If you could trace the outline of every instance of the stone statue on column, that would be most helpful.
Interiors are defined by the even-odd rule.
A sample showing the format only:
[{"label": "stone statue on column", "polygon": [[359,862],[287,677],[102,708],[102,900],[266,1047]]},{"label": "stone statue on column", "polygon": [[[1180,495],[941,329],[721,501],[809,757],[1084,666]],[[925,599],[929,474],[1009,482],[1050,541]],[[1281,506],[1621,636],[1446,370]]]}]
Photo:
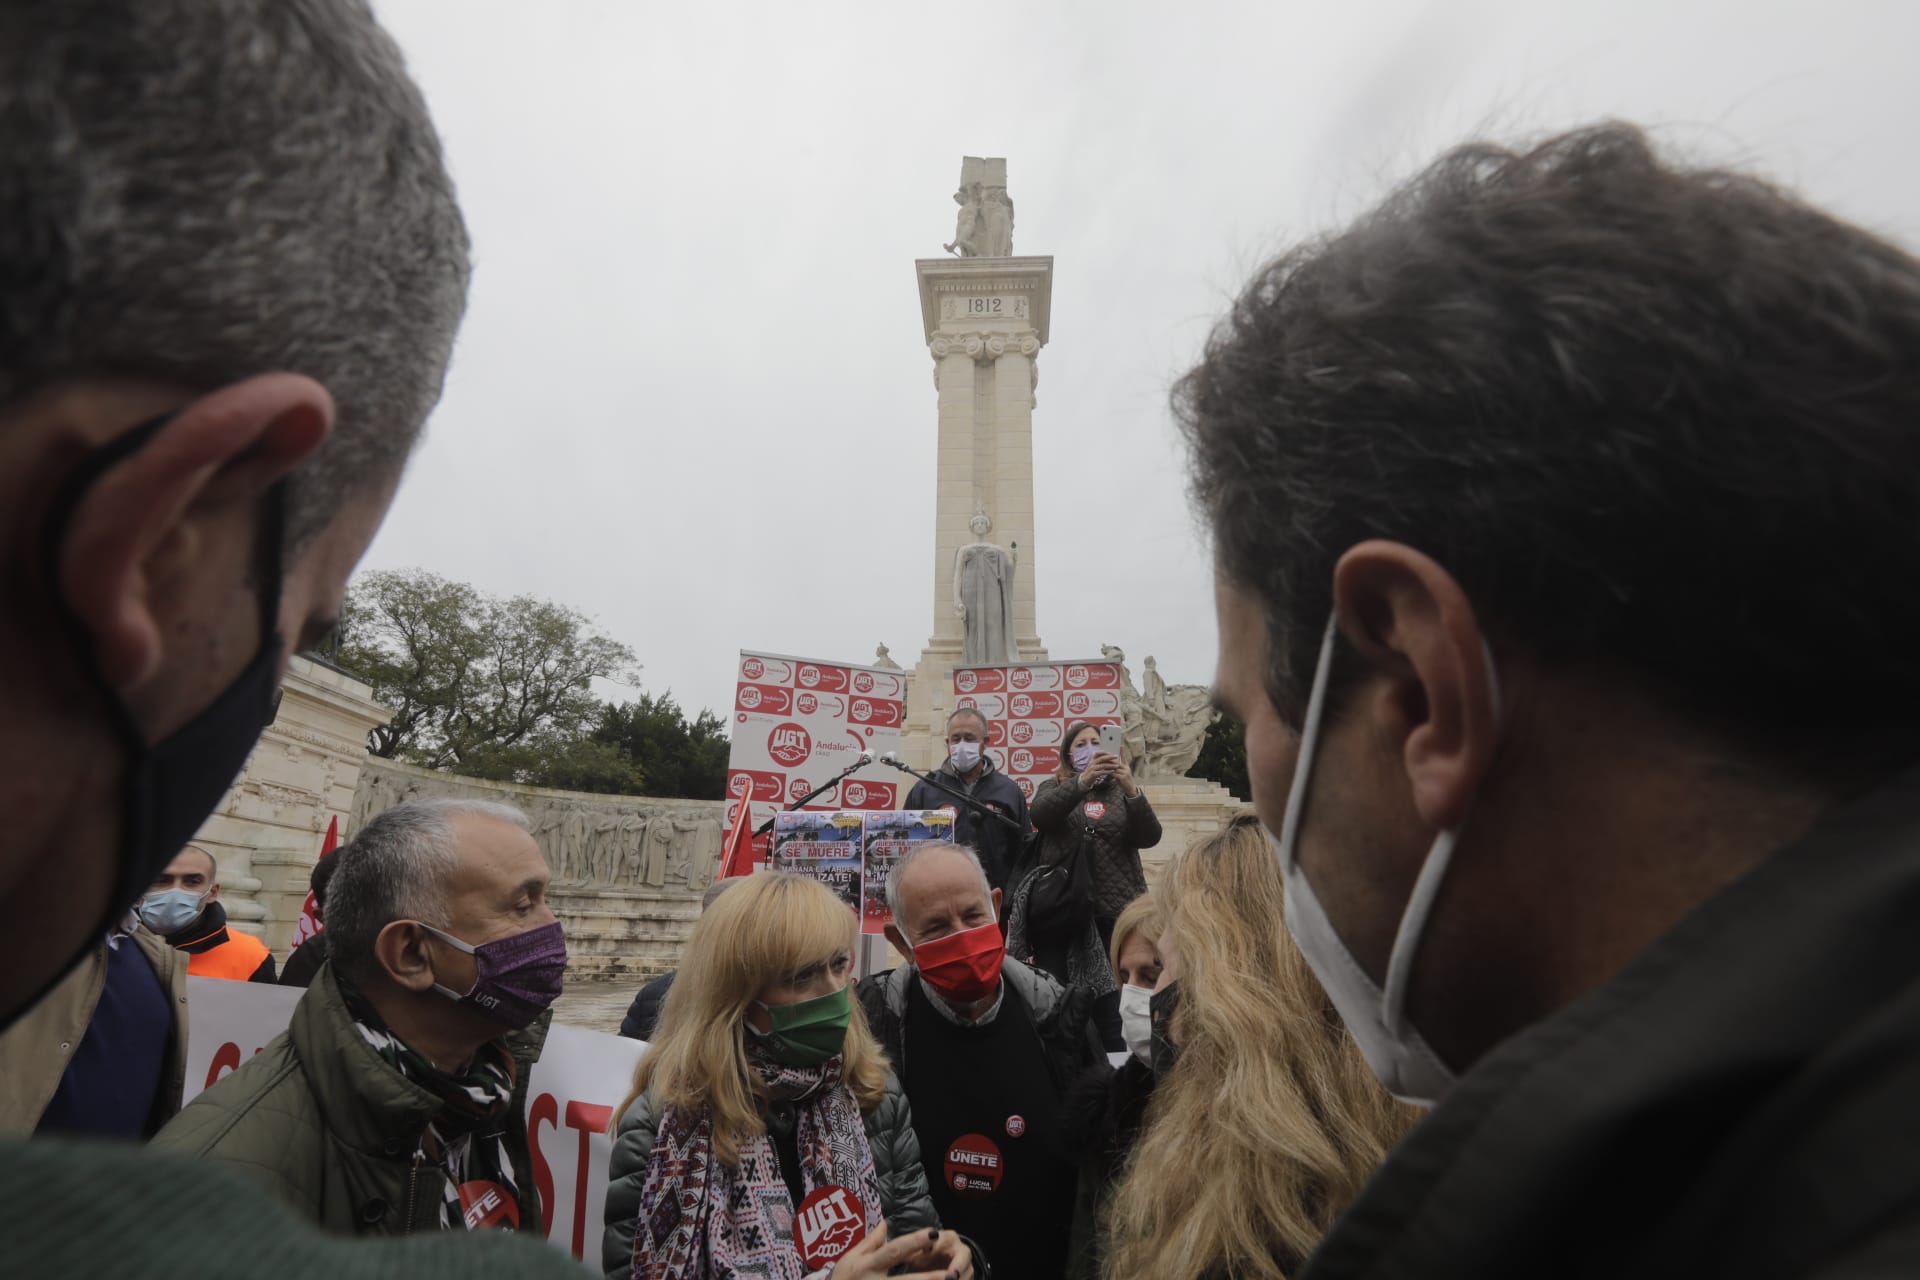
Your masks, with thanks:
[{"label": "stone statue on column", "polygon": [[993,523],[983,510],[978,510],[968,524],[976,540],[957,551],[952,585],[956,611],[963,620],[963,661],[970,665],[1006,664],[1014,661],[1013,581],[1017,565],[1017,542],[1009,550],[986,540]]},{"label": "stone statue on column", "polygon": [[962,257],[984,256],[985,230],[983,215],[983,195],[978,183],[962,187],[953,195],[958,208],[955,237],[952,243],[943,245],[944,251]]},{"label": "stone statue on column", "polygon": [[981,206],[980,220],[983,230],[983,252],[978,256],[991,257],[1006,257],[1012,255],[1013,203],[1004,188],[992,188],[987,191]]}]

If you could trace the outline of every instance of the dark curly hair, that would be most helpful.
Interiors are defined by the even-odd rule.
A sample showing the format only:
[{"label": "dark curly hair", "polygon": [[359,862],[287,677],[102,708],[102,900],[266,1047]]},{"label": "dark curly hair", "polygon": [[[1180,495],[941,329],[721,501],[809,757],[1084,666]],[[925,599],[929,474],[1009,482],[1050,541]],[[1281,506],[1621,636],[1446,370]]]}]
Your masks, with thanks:
[{"label": "dark curly hair", "polygon": [[1920,698],[1920,398],[1920,264],[1902,250],[1755,177],[1664,160],[1637,127],[1604,123],[1516,151],[1478,143],[1450,151],[1349,228],[1280,257],[1249,284],[1172,397],[1191,455],[1192,493],[1209,526],[1219,569],[1263,603],[1271,641],[1270,696],[1288,722],[1299,724],[1339,555],[1366,538],[1396,539],[1434,557],[1462,584],[1495,646],[1616,671],[1682,712],[1750,743],[1818,755],[1906,753]]}]

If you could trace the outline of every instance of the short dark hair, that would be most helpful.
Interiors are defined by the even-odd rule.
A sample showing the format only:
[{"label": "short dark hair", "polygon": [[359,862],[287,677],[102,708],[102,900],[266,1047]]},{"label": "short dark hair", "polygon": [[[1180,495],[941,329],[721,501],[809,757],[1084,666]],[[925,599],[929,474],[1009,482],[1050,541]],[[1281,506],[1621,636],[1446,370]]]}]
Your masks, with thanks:
[{"label": "short dark hair", "polygon": [[[1191,450],[1193,494],[1210,527],[1219,569],[1263,602],[1273,651],[1268,690],[1282,717],[1299,724],[1340,554],[1369,537],[1398,540],[1431,555],[1461,583],[1495,646],[1618,671],[1679,711],[1761,748],[1911,753],[1901,732],[1920,708],[1920,448],[1920,264],[1903,251],[1753,176],[1664,160],[1637,127],[1604,123],[1516,150],[1475,143],[1450,151],[1349,228],[1288,253],[1255,276],[1174,393],[1174,406]],[[1852,569],[1871,558],[1873,583]]]},{"label": "short dark hair", "polygon": [[972,716],[980,726],[980,731],[983,738],[987,737],[990,733],[991,727],[990,723],[982,711],[975,706],[959,707],[949,714],[946,721],[947,728],[950,733],[953,720],[963,716]]},{"label": "short dark hair", "polygon": [[308,374],[329,389],[337,408],[334,434],[294,475],[288,490],[288,546],[297,548],[331,522],[343,503],[378,478],[397,473],[438,396],[467,293],[469,242],[434,127],[397,47],[362,0],[72,0],[56,5],[9,5],[0,52],[0,404],[14,402],[62,378],[143,375],[206,390],[267,371]]},{"label": "short dark hair", "polygon": [[339,864],[339,859],[337,854],[321,857],[310,871],[309,886],[315,898],[316,904],[323,912],[328,884],[332,878]]}]

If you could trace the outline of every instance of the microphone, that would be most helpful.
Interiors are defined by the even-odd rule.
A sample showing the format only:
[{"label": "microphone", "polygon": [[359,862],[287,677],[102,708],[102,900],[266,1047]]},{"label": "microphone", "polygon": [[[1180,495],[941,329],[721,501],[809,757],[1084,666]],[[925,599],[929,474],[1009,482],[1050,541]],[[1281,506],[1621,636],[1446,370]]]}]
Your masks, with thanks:
[{"label": "microphone", "polygon": [[880,762],[887,765],[897,768],[904,768],[903,764],[895,754],[890,750],[880,755]]},{"label": "microphone", "polygon": [[858,766],[863,767],[874,763],[875,757],[872,749],[869,747],[861,750],[859,757]]}]

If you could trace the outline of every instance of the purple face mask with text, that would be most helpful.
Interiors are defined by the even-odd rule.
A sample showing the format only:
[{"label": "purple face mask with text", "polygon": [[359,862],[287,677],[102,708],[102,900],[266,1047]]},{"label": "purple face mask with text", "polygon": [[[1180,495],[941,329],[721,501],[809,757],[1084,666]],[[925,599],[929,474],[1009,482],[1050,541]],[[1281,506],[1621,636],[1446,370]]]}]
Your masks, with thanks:
[{"label": "purple face mask with text", "polygon": [[562,992],[568,955],[563,925],[558,922],[474,946],[423,923],[422,927],[443,941],[475,957],[477,973],[473,986],[463,994],[436,983],[434,989],[510,1029],[519,1030],[531,1024]]}]

